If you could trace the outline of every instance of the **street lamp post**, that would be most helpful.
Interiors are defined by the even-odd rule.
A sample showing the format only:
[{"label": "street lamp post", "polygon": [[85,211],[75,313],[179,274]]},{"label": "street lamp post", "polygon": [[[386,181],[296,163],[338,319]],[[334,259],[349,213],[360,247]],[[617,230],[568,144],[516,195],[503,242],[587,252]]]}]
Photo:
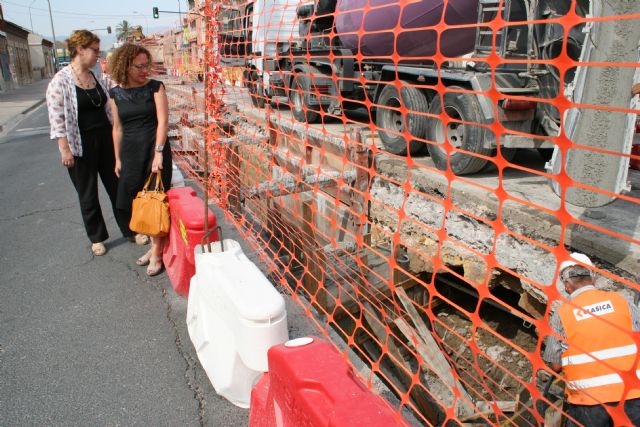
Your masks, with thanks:
[{"label": "street lamp post", "polygon": [[133,11],[133,13],[139,15],[143,17],[145,21],[146,28],[145,32],[147,36],[149,35],[148,32],[148,20],[145,14],[141,13],[137,11]]},{"label": "street lamp post", "polygon": [[56,44],[56,40],[54,27],[52,15],[51,8],[50,0],[47,0],[48,4],[50,19],[52,34],[54,49],[54,64],[56,69],[58,68],[57,49]]},{"label": "street lamp post", "polygon": [[31,30],[32,34],[34,32],[33,27],[32,17],[31,10],[32,5],[38,0],[33,0],[30,4],[28,8],[29,10],[30,22],[31,26]]}]

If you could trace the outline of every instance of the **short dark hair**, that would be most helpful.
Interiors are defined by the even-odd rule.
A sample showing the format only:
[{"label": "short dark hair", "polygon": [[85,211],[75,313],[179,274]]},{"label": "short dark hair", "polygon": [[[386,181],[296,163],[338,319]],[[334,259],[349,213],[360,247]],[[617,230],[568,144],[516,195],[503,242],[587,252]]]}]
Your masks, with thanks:
[{"label": "short dark hair", "polygon": [[93,33],[87,30],[75,30],[71,35],[66,41],[68,50],[70,51],[71,58],[74,58],[77,54],[77,48],[80,47],[86,48],[95,43],[99,43],[100,41],[99,37]]}]

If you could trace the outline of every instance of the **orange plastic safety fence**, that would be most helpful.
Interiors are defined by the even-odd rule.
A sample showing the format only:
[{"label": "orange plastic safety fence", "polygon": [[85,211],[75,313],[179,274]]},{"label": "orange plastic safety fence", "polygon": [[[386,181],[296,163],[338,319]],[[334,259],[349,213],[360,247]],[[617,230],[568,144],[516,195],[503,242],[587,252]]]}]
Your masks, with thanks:
[{"label": "orange plastic safety fence", "polygon": [[[506,425],[554,425],[561,416],[588,426],[577,410],[585,406],[608,413],[616,425],[631,425],[621,402],[633,407],[640,394],[637,356],[639,245],[640,182],[638,149],[632,147],[639,108],[631,87],[639,80],[640,3],[623,0],[317,0],[255,0],[251,2],[199,2],[202,15],[189,17],[206,25],[202,82],[167,86],[172,108],[172,143],[182,168],[204,185],[270,265],[272,275],[365,378],[411,424],[437,425],[485,423]],[[612,293],[568,292],[592,282],[580,266],[593,273],[596,287]],[[562,263],[572,260],[579,265],[570,268],[561,282]]]}]

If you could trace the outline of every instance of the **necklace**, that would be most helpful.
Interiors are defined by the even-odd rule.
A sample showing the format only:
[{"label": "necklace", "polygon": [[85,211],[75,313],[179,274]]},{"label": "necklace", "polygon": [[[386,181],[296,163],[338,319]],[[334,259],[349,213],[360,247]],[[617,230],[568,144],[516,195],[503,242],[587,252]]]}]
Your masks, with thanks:
[{"label": "necklace", "polygon": [[[100,91],[97,86],[99,85],[96,80],[94,88],[90,87],[90,83],[83,82],[74,66],[71,63],[70,66],[79,84],[79,86],[84,92],[90,100],[92,104],[96,107],[102,107],[102,97]],[[91,89],[95,88],[98,95],[98,99],[97,104],[94,100],[87,88]]]}]

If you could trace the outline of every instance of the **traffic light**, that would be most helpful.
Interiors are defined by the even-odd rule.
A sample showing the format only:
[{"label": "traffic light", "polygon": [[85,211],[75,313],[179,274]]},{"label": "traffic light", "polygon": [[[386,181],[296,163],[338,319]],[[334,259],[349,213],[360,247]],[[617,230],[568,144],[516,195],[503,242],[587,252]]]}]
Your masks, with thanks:
[{"label": "traffic light", "polygon": [[153,7],[153,17],[154,19],[158,19],[159,18],[159,14],[158,7]]},{"label": "traffic light", "polygon": [[107,33],[109,34],[113,33],[112,32],[111,26],[107,26]]}]

